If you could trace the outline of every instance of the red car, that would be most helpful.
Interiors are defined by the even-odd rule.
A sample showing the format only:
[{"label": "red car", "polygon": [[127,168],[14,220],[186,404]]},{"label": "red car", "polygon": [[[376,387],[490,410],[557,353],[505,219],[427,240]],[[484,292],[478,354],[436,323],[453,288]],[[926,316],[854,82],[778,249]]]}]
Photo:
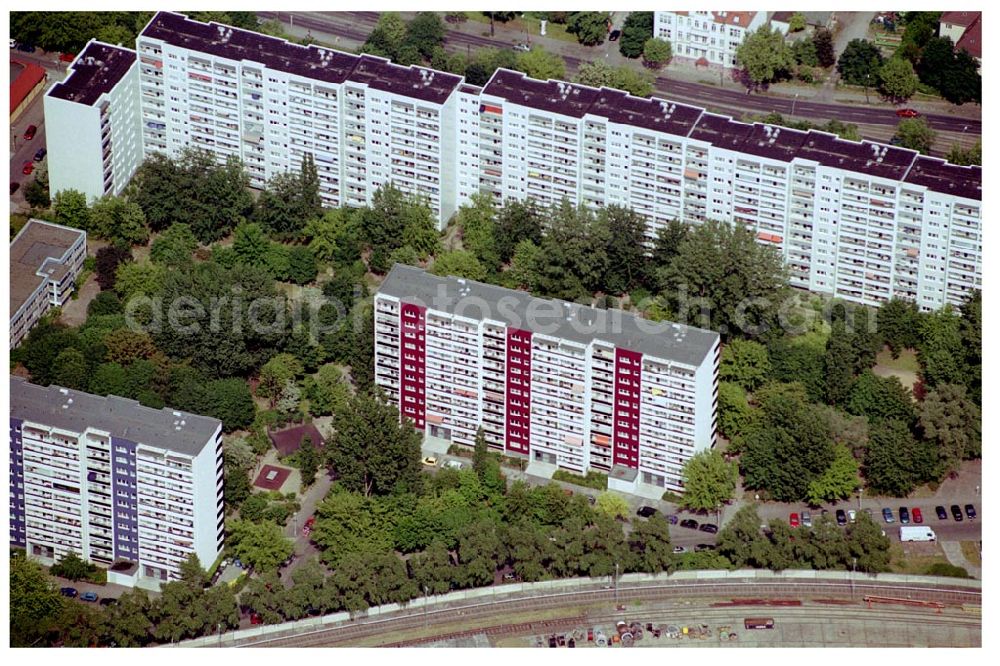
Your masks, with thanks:
[{"label": "red car", "polygon": [[916,507],[912,509],[911,514],[912,522],[916,524],[920,524],[923,522],[921,510]]},{"label": "red car", "polygon": [[23,165],[22,172],[23,174],[28,175],[32,174],[34,166],[33,162],[29,161],[25,161]]},{"label": "red car", "polygon": [[918,111],[910,108],[903,108],[896,111],[896,116],[903,118],[912,118],[917,117],[920,115]]},{"label": "red car", "polygon": [[63,53],[59,55],[59,60],[63,62],[73,62],[76,56],[70,53]]},{"label": "red car", "polygon": [[252,625],[258,625],[263,623],[262,619],[258,613],[252,613],[250,616],[250,621]]},{"label": "red car", "polygon": [[34,125],[29,125],[26,130],[24,134],[24,140],[32,140],[37,132],[37,127]]},{"label": "red car", "polygon": [[789,523],[791,527],[798,527],[800,523],[799,520],[799,513],[791,513],[789,519]]}]

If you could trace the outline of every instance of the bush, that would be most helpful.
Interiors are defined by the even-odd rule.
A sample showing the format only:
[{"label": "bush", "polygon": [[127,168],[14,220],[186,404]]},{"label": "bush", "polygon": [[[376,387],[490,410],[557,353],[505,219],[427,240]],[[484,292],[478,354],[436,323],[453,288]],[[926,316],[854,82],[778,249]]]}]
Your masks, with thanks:
[{"label": "bush", "polygon": [[956,566],[949,563],[940,562],[931,565],[926,569],[925,574],[931,576],[949,577],[969,579],[972,578],[965,568]]},{"label": "bush", "polygon": [[663,502],[664,501],[675,504],[680,504],[684,498],[671,491],[665,491],[661,498]]},{"label": "bush", "polygon": [[553,480],[565,482],[585,487],[601,490],[607,490],[608,476],[595,470],[589,470],[585,476],[581,476],[559,468],[553,475]]}]

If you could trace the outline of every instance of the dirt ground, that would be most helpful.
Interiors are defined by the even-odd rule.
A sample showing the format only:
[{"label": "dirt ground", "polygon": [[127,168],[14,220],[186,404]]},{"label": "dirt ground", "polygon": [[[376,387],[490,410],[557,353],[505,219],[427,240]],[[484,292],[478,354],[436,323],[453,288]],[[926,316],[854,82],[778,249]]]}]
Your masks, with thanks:
[{"label": "dirt ground", "polygon": [[62,313],[60,319],[64,324],[71,326],[79,326],[83,324],[87,317],[87,309],[90,303],[101,291],[96,279],[96,274],[92,273],[81,288],[77,298],[68,300],[62,308]]}]

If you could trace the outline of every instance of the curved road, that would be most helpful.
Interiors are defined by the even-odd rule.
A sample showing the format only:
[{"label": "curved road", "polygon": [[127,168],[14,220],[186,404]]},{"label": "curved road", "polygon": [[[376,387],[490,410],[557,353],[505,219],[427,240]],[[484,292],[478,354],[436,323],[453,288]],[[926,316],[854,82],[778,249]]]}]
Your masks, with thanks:
[{"label": "curved road", "polygon": [[[850,123],[894,126],[900,121],[891,109],[853,105],[818,103],[758,94],[747,94],[714,86],[675,80],[660,76],[655,81],[656,91],[671,100],[720,111],[738,116],[748,111],[763,113],[773,112],[824,121],[835,119]],[[294,15],[294,26],[335,36],[357,45],[363,43],[378,20],[379,12],[338,12],[334,13],[314,12],[257,12],[259,18],[287,22],[289,15]],[[445,49],[452,51],[472,50],[485,47],[510,48],[511,44],[506,40],[467,34],[456,30],[447,30]],[[923,116],[934,129],[980,135],[983,121],[942,114],[927,114]],[[589,59],[564,55],[569,74]]]},{"label": "curved road", "polygon": [[[345,624],[317,629],[292,630],[284,635],[246,640],[239,643],[240,647],[328,646],[362,641],[392,643],[407,631],[423,634],[412,642],[424,642],[454,633],[454,624],[474,621],[475,633],[501,628],[496,633],[518,634],[503,630],[503,623],[513,616],[534,611],[563,611],[560,621],[572,628],[580,626],[585,607],[620,602],[627,608],[634,604],[643,610],[631,612],[641,616],[664,615],[667,611],[653,611],[654,602],[699,598],[699,602],[685,604],[682,610],[670,612],[688,622],[701,621],[699,617],[717,617],[722,612],[715,600],[736,600],[757,599],[777,602],[763,607],[739,604],[725,608],[725,617],[798,613],[798,621],[827,618],[840,606],[844,607],[844,617],[857,616],[864,607],[862,599],[867,595],[939,603],[944,609],[932,609],[911,605],[879,605],[872,619],[893,614],[926,622],[954,623],[976,632],[981,624],[980,615],[967,613],[962,606],[981,606],[981,590],[950,585],[947,580],[931,583],[888,583],[862,577],[856,581],[820,578],[815,580],[791,579],[738,579],[722,581],[678,581],[621,586],[617,591],[598,586],[589,590],[537,594],[494,601],[484,600],[429,610],[416,606],[388,617],[363,618]],[[521,628],[521,633],[541,633],[533,626]],[[604,618],[587,616],[587,621],[608,623]],[[785,605],[802,606],[798,611]]]}]

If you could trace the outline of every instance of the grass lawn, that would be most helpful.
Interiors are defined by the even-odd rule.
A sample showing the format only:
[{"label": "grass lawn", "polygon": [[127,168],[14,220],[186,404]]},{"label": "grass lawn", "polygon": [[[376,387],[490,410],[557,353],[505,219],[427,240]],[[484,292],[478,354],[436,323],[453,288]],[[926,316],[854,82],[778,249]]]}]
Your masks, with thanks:
[{"label": "grass lawn", "polygon": [[[530,36],[540,36],[540,19],[528,13],[505,23],[495,22],[496,27],[502,27],[507,30],[515,30],[524,38],[520,41],[527,41]],[[552,23],[550,20],[546,25],[546,37],[574,43],[578,43],[576,36],[567,32],[565,25]],[[486,28],[483,34],[488,35],[490,18],[481,12],[467,11],[466,15],[470,21],[485,24]]]},{"label": "grass lawn", "polygon": [[894,573],[912,575],[924,575],[930,566],[938,563],[951,564],[937,543],[920,543],[908,544],[905,549],[902,544],[893,542],[890,547],[890,571]]},{"label": "grass lawn", "polygon": [[966,559],[972,564],[976,566],[982,566],[981,554],[978,542],[972,541],[962,541],[961,546],[962,552]]},{"label": "grass lawn", "polygon": [[885,348],[876,356],[876,364],[872,371],[877,375],[883,377],[896,376],[905,387],[912,389],[916,382],[920,367],[915,350],[909,349],[900,352],[899,358],[893,359],[889,350]]}]

